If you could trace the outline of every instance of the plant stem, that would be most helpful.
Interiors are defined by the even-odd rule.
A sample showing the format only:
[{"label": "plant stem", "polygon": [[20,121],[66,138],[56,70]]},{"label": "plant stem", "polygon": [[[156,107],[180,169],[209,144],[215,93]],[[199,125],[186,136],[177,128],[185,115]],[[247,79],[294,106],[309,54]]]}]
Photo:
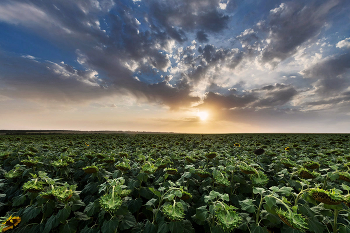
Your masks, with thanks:
[{"label": "plant stem", "polygon": [[258,210],[256,214],[256,225],[260,226],[259,225],[259,219],[260,211],[263,201],[263,196],[261,195],[260,194],[261,198],[260,203],[258,209]]},{"label": "plant stem", "polygon": [[302,194],[306,191],[310,189],[306,189],[301,191],[300,192],[297,196],[295,200],[294,206],[295,205],[297,205],[299,198],[300,200],[301,194]]},{"label": "plant stem", "polygon": [[333,233],[337,233],[337,219],[339,212],[339,210],[337,209],[335,210],[334,211],[334,218],[333,229]]},{"label": "plant stem", "polygon": [[328,176],[326,176],[323,184],[323,188],[321,189],[326,189],[327,181]]},{"label": "plant stem", "polygon": [[113,186],[112,191],[112,203],[114,203],[114,192],[115,186]]}]

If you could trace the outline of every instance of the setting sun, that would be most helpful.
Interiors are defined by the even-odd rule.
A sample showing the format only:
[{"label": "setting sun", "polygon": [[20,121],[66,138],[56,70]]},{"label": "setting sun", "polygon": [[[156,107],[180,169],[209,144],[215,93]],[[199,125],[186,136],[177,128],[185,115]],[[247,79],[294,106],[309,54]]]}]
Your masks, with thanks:
[{"label": "setting sun", "polygon": [[205,121],[207,119],[208,115],[208,113],[203,111],[199,112],[198,111],[197,116],[201,119],[199,120]]}]

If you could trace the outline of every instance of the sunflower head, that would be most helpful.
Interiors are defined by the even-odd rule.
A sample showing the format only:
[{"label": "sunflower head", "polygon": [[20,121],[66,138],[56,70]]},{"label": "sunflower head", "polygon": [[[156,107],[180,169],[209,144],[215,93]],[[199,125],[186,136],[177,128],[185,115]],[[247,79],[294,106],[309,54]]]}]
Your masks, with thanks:
[{"label": "sunflower head", "polygon": [[1,228],[2,232],[4,232],[8,230],[12,229],[16,226],[21,222],[21,218],[17,216],[13,217],[11,216],[5,221],[4,221],[0,227],[0,230]]}]

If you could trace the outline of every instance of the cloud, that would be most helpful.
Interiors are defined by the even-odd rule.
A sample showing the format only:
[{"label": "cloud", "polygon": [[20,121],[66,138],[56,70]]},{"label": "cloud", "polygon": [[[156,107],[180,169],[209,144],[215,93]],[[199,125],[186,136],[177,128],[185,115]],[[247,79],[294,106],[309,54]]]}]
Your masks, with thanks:
[{"label": "cloud", "polygon": [[204,80],[208,80],[207,84],[210,85],[209,81],[213,83],[216,78],[215,72],[217,75],[222,68],[226,67],[231,70],[234,70],[242,61],[244,57],[243,52],[241,52],[237,49],[230,49],[218,48],[214,45],[208,44],[203,47],[199,46],[197,51],[199,52],[194,54],[193,48],[189,47],[179,53],[178,57],[177,66],[183,68],[179,71],[187,77],[189,82],[195,85]]},{"label": "cloud", "polygon": [[203,31],[198,31],[196,35],[196,39],[201,43],[210,41],[208,39],[208,35]]},{"label": "cloud", "polygon": [[22,57],[17,57],[4,53],[0,53],[0,67],[3,72],[0,76],[1,90],[2,95],[11,98],[17,98],[30,99],[41,102],[50,101],[64,102],[67,104],[73,104],[85,103],[106,97],[129,94],[141,100],[168,106],[172,109],[177,109],[181,107],[190,106],[192,102],[197,102],[200,98],[190,96],[190,88],[185,83],[176,88],[171,86],[165,81],[150,85],[131,79],[116,78],[109,80],[104,80],[100,78],[98,72],[94,70],[80,70],[63,63],[56,63],[48,61],[42,62],[38,62]]},{"label": "cloud", "polygon": [[217,93],[209,92],[209,94],[208,92],[203,100],[203,104],[202,104],[197,107],[204,108],[225,109],[238,108],[242,108],[247,106],[257,100],[259,98],[253,93],[249,93],[242,95],[238,95],[234,93],[229,95],[222,95]]},{"label": "cloud", "polygon": [[291,85],[280,84],[276,83],[275,85],[270,85],[264,86],[258,89],[255,89],[241,93],[238,93],[236,89],[231,89],[230,93],[222,94],[211,92],[209,92],[206,94],[202,104],[198,105],[198,107],[203,108],[217,109],[217,111],[232,109],[254,109],[256,110],[264,108],[273,108],[277,109],[285,105],[291,101],[299,92]]},{"label": "cloud", "polygon": [[350,48],[350,37],[348,38],[347,38],[338,42],[336,45],[337,48]]},{"label": "cloud", "polygon": [[347,53],[330,57],[301,72],[302,76],[303,74],[305,78],[317,79],[313,84],[316,89],[316,93],[322,96],[328,96],[338,94],[342,91],[349,87],[350,83],[350,77],[348,73],[350,66],[350,52]]},{"label": "cloud", "polygon": [[286,104],[292,100],[294,96],[295,96],[299,93],[297,91],[293,86],[281,84],[276,83],[278,84],[273,85],[269,85],[262,87],[263,88],[253,90],[253,92],[256,92],[261,94],[264,95],[264,96],[254,103],[253,106],[261,108],[266,107],[273,107],[282,106]]},{"label": "cloud", "polygon": [[329,105],[329,107],[334,107],[334,105],[350,101],[350,92],[344,92],[339,96],[335,97],[331,97],[329,98],[316,101],[306,102],[305,105],[313,106],[322,105]]},{"label": "cloud", "polygon": [[268,63],[275,66],[287,58],[296,53],[299,46],[318,35],[326,23],[331,10],[338,5],[341,1],[335,0],[333,1],[326,1],[322,3],[316,3],[305,5],[298,1],[296,2],[292,1],[280,4],[280,6],[271,10],[267,22],[263,24],[263,30],[267,32],[268,36],[266,40],[267,45],[263,48],[261,60],[263,64]]},{"label": "cloud", "polygon": [[160,0],[162,1],[150,1],[151,14],[163,28],[167,30],[168,34],[173,38],[180,42],[187,39],[183,37],[184,31],[191,31],[196,29],[213,32],[219,32],[226,28],[229,18],[228,16],[218,12],[220,0],[178,0],[166,1]]}]

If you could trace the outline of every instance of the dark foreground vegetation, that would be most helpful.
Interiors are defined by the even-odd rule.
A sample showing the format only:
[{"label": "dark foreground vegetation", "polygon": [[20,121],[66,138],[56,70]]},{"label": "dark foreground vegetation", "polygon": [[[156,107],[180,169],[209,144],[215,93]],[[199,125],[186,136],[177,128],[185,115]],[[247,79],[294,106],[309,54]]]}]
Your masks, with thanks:
[{"label": "dark foreground vegetation", "polygon": [[0,135],[0,208],[1,218],[0,230],[11,232],[63,232],[100,233],[119,232],[145,233],[220,232],[251,232],[255,233],[278,232],[312,232],[319,233],[326,232],[341,233],[350,232],[350,175],[348,171],[350,167],[350,136],[343,134],[232,134],[222,135],[138,134],[50,134],[48,135]]}]

